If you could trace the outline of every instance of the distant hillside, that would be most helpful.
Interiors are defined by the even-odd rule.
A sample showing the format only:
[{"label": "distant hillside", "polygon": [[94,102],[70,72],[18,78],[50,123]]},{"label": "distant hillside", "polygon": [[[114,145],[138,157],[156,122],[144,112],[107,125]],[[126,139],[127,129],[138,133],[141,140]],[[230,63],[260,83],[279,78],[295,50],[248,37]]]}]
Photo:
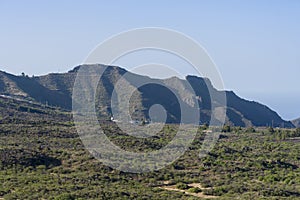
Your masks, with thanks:
[{"label": "distant hillside", "polygon": [[[19,98],[33,101],[41,103],[46,105],[48,104],[54,106],[56,106],[67,109],[71,109],[71,94],[66,92],[64,89],[60,90],[61,88],[56,87],[56,85],[59,85],[59,81],[58,81],[61,76],[66,77],[70,74],[58,74],[53,76],[59,79],[54,81],[49,85],[45,84],[40,80],[44,80],[47,77],[51,78],[52,75],[45,76],[45,78],[41,77],[35,77],[33,78],[25,76],[17,76],[3,72],[0,72],[0,93],[4,95],[10,96],[15,98]],[[65,88],[68,84],[65,84],[61,87]],[[71,85],[73,80],[70,80]],[[75,73],[74,76],[75,78]],[[66,78],[61,78],[64,79]]]},{"label": "distant hillside", "polygon": [[7,123],[20,124],[26,121],[26,123],[30,122],[33,124],[42,123],[40,124],[55,122],[53,121],[67,122],[72,118],[69,112],[49,106],[44,105],[30,101],[24,100],[17,98],[12,98],[4,95],[0,95],[0,123],[3,124]]},{"label": "distant hillside", "polygon": [[292,122],[295,127],[300,128],[300,118],[293,120]]},{"label": "distant hillside", "polygon": [[[181,121],[181,114],[179,104],[184,106],[184,110],[187,112],[194,110],[193,102],[196,100],[200,107],[200,115],[201,123],[208,123],[211,118],[211,103],[210,96],[208,91],[213,91],[217,96],[220,92],[214,88],[208,79],[194,76],[187,76],[185,80],[175,77],[167,79],[152,79],[148,77],[135,74],[128,72],[124,69],[113,66],[109,66],[104,73],[98,85],[96,110],[98,111],[100,117],[108,119],[112,115],[111,100],[111,96],[115,85],[120,78],[126,73],[125,81],[122,88],[124,91],[129,88],[135,88],[140,83],[146,80],[149,82],[159,84],[149,84],[138,88],[133,94],[130,99],[130,111],[132,118],[137,120],[149,118],[149,110],[152,105],[157,104],[163,105],[167,112],[167,123],[176,123]],[[0,94],[15,98],[18,98],[40,103],[46,105],[56,106],[64,109],[71,110],[72,106],[72,94],[74,82],[78,71],[81,67],[89,67],[86,65],[81,65],[66,73],[54,74],[50,74],[43,76],[35,77],[17,76],[0,71]],[[226,92],[227,98],[227,116],[226,123],[237,126],[262,126],[287,127],[295,127],[292,123],[284,120],[275,112],[266,106],[252,101],[248,101],[239,97],[233,92]],[[171,87],[180,98],[179,99],[163,85]],[[187,122],[193,122],[195,116],[191,115]],[[99,67],[104,67],[104,65],[92,65]],[[191,89],[188,85],[191,85],[193,92]]]}]

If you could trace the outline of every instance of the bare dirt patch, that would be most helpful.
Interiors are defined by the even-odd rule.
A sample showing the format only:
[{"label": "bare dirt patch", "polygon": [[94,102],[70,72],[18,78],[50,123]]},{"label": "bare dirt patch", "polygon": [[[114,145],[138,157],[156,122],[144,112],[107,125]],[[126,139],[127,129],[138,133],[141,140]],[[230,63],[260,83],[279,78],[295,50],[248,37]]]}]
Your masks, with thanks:
[{"label": "bare dirt patch", "polygon": [[[195,193],[188,192],[188,190],[184,190],[176,188],[176,185],[164,185],[166,186],[162,186],[158,188],[170,191],[173,191],[182,192],[188,195],[189,195],[202,198],[207,199],[219,198],[217,196],[205,195],[203,192]],[[205,188],[199,183],[191,183],[193,184],[189,184],[187,185],[191,188],[198,188],[202,190],[202,191],[208,189],[212,189],[210,188]],[[165,183],[170,183],[166,181]]]}]

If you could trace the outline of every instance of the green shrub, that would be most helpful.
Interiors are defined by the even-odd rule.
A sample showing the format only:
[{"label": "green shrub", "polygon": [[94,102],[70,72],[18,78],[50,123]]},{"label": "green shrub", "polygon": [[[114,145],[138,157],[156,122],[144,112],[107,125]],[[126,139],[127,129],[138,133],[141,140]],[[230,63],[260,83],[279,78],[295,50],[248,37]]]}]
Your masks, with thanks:
[{"label": "green shrub", "polygon": [[189,188],[189,186],[187,184],[183,183],[177,183],[176,186],[176,188],[183,190],[185,190]]},{"label": "green shrub", "polygon": [[197,187],[193,188],[188,189],[188,192],[193,193],[199,193],[203,191],[199,188]]}]

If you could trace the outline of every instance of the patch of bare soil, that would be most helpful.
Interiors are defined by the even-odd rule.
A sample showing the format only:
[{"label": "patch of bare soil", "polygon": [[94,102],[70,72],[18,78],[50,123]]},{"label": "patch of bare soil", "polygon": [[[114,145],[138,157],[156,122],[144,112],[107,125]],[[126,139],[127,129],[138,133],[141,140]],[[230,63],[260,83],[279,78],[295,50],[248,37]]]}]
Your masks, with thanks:
[{"label": "patch of bare soil", "polygon": [[[203,192],[195,193],[188,192],[188,190],[184,190],[176,188],[176,185],[168,185],[169,182],[167,181],[164,183],[168,183],[164,186],[162,186],[158,188],[170,191],[173,191],[182,192],[188,195],[189,195],[202,198],[207,199],[219,198],[217,196],[205,195]],[[193,184],[189,184],[187,185],[191,188],[198,188],[202,190],[202,191],[206,189],[212,189],[210,188],[205,188],[198,183],[191,183]]]}]

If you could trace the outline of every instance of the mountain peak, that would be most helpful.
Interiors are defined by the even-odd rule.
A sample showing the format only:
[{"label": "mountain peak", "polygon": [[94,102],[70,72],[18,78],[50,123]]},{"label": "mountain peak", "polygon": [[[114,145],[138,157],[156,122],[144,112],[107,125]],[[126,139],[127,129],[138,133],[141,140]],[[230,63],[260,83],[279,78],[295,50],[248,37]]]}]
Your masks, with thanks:
[{"label": "mountain peak", "polygon": [[125,70],[125,69],[118,66],[111,65],[99,64],[82,64],[80,65],[79,65],[73,68],[73,69],[68,71],[68,73],[71,73],[78,72],[80,68],[88,68],[95,67],[108,68],[110,70],[114,70],[123,71],[123,72],[128,70]]}]

